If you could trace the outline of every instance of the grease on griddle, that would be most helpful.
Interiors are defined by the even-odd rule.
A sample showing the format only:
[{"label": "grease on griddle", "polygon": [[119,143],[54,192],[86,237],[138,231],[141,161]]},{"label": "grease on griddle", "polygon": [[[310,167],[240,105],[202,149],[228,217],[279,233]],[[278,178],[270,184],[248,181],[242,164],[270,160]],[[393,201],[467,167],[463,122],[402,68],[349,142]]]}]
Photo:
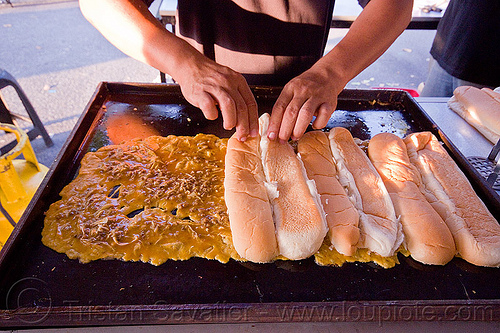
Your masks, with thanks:
[{"label": "grease on griddle", "polygon": [[334,112],[327,125],[328,130],[334,127],[345,127],[351,132],[353,136],[362,140],[367,140],[379,133],[385,132],[394,134],[400,137],[403,137],[412,130],[406,119],[404,112],[397,110],[378,110],[377,112],[369,111],[348,111],[338,110]]}]

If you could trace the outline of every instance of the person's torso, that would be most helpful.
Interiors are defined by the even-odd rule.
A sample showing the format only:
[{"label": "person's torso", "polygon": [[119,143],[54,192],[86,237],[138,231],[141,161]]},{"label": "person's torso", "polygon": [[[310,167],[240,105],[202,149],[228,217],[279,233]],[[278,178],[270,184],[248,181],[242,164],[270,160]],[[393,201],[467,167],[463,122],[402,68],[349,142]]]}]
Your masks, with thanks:
[{"label": "person's torso", "polygon": [[431,53],[441,66],[450,74],[461,79],[486,85],[493,86],[500,86],[500,63],[498,59],[500,52],[500,0],[451,0],[438,27],[432,48]]},{"label": "person's torso", "polygon": [[221,64],[241,73],[246,77],[249,84],[270,85],[282,85],[295,76],[310,68],[323,54],[330,25],[334,1],[330,0],[213,0],[178,0],[177,34],[186,39],[201,52]]}]

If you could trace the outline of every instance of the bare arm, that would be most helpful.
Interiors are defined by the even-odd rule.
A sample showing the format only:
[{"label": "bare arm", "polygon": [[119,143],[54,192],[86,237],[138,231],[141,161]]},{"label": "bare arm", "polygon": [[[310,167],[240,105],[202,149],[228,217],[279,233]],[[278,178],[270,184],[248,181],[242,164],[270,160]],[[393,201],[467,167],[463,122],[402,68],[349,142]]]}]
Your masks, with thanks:
[{"label": "bare arm", "polygon": [[302,136],[313,117],[317,116],[312,127],[317,128],[323,128],[327,123],[337,104],[337,97],[348,82],[383,54],[408,25],[411,19],[413,0],[371,0],[352,25],[345,37],[327,54],[319,60],[308,70],[290,81],[284,88],[273,109],[268,132],[269,139],[287,140],[291,138],[297,140]]},{"label": "bare arm", "polygon": [[218,115],[218,105],[224,120],[224,128],[229,129],[236,127],[237,136],[243,141],[248,135],[254,136],[258,134],[258,121],[257,104],[243,76],[227,67],[222,66],[207,58],[183,40],[166,30],[150,12],[145,4],[139,0],[79,0],[80,7],[83,14],[109,41],[126,54],[159,70],[170,75],[178,82],[185,97],[192,104],[201,109],[207,119],[215,119]]}]

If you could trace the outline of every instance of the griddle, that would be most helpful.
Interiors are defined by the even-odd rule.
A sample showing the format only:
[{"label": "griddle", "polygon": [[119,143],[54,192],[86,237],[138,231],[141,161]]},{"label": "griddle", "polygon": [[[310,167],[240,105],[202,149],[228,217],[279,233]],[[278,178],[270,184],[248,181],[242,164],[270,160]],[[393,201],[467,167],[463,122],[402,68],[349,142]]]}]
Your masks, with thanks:
[{"label": "griddle", "polygon": [[[221,119],[207,121],[199,110],[187,103],[176,85],[152,84],[132,84],[103,82],[99,86],[0,255],[0,322],[4,328],[150,324],[173,323],[218,323],[324,321],[343,321],[468,320],[485,321],[500,320],[500,269],[474,266],[457,257],[445,266],[426,266],[399,254],[400,264],[387,270],[372,263],[347,263],[340,267],[317,266],[312,258],[299,261],[279,261],[268,264],[243,263],[232,260],[225,264],[212,260],[194,258],[184,261],[169,261],[159,266],[138,262],[103,260],[82,264],[44,246],[41,242],[44,214],[51,203],[59,200],[59,192],[76,176],[83,154],[110,144],[105,125],[108,116],[133,113],[156,128],[162,135],[194,135],[198,133],[209,133],[228,138],[233,132],[223,130]],[[478,194],[495,216],[500,216],[500,198],[437,127],[408,93],[398,90],[344,90],[339,97],[338,106],[326,127],[342,126],[348,128],[354,136],[364,140],[380,132],[391,132],[400,136],[427,129],[436,135],[470,180]],[[262,112],[270,112],[281,87],[251,87]]]}]

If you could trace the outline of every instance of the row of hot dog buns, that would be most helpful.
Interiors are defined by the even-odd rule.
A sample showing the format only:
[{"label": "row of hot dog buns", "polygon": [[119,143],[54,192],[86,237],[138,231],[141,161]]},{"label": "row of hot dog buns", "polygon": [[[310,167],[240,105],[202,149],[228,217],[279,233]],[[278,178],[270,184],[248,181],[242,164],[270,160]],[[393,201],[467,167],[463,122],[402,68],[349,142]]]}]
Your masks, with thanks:
[{"label": "row of hot dog buns", "polygon": [[332,247],[344,256],[353,256],[359,248],[389,258],[403,245],[414,259],[426,264],[444,265],[457,255],[476,265],[500,267],[500,226],[474,191],[465,176],[431,132],[414,133],[403,139],[388,133],[377,134],[368,142],[368,155],[357,145],[349,130],[340,127],[332,128],[329,133],[314,131],[306,133],[297,143],[297,154],[290,144],[267,140],[266,132],[270,115],[264,114],[260,120],[260,136],[241,142],[232,136],[228,142],[225,165],[225,197],[235,249],[242,258],[255,262],[269,262],[280,256],[293,260],[305,259],[317,252],[326,236]]}]

